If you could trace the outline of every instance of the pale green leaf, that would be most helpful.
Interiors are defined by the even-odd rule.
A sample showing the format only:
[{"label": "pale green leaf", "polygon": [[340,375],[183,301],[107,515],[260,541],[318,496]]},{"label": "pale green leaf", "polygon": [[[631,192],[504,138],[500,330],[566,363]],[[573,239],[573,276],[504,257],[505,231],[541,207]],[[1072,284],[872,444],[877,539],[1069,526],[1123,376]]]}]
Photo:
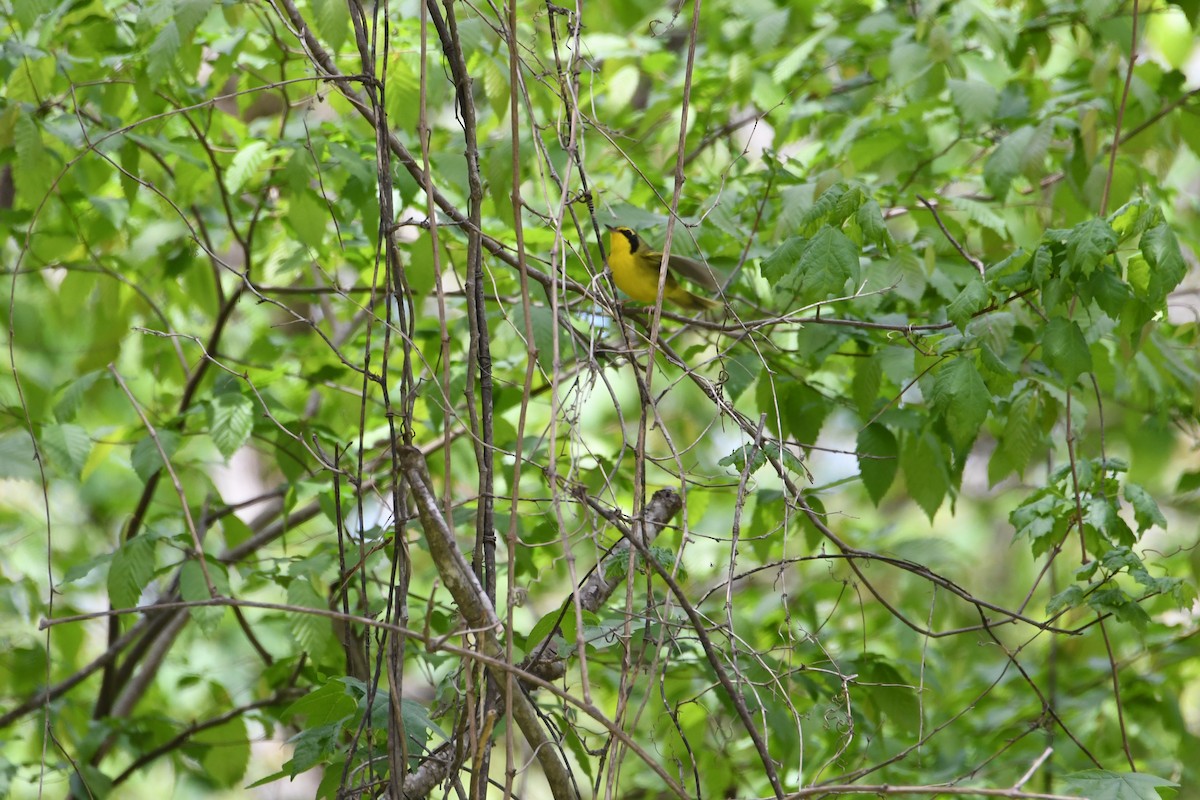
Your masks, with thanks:
[{"label": "pale green leaf", "polygon": [[155,539],[147,535],[139,535],[121,545],[114,554],[110,563],[107,583],[109,599],[113,607],[119,609],[134,607],[154,575],[155,561]]},{"label": "pale green leaf", "polygon": [[223,456],[228,460],[249,438],[253,427],[254,417],[254,402],[238,392],[222,392],[214,396],[207,404],[209,429],[212,439]]},{"label": "pale green leaf", "polygon": [[239,194],[272,153],[266,141],[258,139],[252,141],[237,152],[225,173],[225,188],[231,194]]},{"label": "pale green leaf", "polygon": [[49,458],[49,462],[64,474],[69,475],[78,480],[92,448],[93,442],[85,429],[75,424],[56,424],[44,426],[39,437],[39,444]]},{"label": "pale green leaf", "polygon": [[133,469],[144,482],[149,481],[152,475],[164,467],[159,445],[169,458],[177,451],[181,439],[177,432],[167,429],[161,429],[156,431],[158,443],[149,435],[139,440],[132,449],[130,458]]}]

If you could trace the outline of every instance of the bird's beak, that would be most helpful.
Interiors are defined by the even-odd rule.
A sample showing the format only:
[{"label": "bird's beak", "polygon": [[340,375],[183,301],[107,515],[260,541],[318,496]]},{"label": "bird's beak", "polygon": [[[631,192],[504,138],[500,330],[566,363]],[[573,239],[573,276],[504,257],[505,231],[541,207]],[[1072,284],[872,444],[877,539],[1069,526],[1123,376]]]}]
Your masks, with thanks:
[{"label": "bird's beak", "polygon": [[610,231],[616,230],[615,229],[612,225],[605,224],[605,228]]}]

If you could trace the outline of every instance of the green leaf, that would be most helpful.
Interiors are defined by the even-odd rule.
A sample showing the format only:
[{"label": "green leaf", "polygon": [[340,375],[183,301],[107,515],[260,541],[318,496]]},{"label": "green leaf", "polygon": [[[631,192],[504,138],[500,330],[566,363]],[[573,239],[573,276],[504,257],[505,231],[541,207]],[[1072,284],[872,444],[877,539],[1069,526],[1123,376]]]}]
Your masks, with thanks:
[{"label": "green leaf", "polygon": [[1091,219],[1077,225],[1069,233],[1066,244],[1067,262],[1078,277],[1088,277],[1117,246],[1117,235],[1104,219]]},{"label": "green leaf", "polygon": [[238,151],[233,158],[225,173],[225,188],[232,195],[238,195],[242,190],[255,175],[271,155],[271,151],[266,141],[261,139],[255,139]]},{"label": "green leaf", "polygon": [[54,408],[54,414],[57,421],[63,423],[72,421],[78,412],[88,391],[104,373],[100,369],[85,374],[72,382],[63,390],[59,399]]},{"label": "green leaf", "polygon": [[1117,587],[1098,591],[1088,597],[1087,605],[1099,614],[1111,614],[1119,621],[1130,624],[1140,631],[1145,629],[1151,619],[1144,609],[1125,592]]},{"label": "green leaf", "polygon": [[947,82],[953,104],[965,126],[972,128],[991,120],[999,104],[999,93],[990,83],[976,79],[959,80],[950,78]]},{"label": "green leaf", "polygon": [[877,403],[882,382],[883,372],[881,359],[876,355],[864,358],[857,359],[851,388],[854,401],[861,418],[867,419],[874,410]]},{"label": "green leaf", "polygon": [[932,520],[948,491],[950,486],[945,460],[936,439],[930,433],[920,433],[905,438],[900,461],[909,493],[927,515]]},{"label": "green leaf", "polygon": [[1162,529],[1167,529],[1167,521],[1153,497],[1140,485],[1133,483],[1126,483],[1124,489],[1124,497],[1133,507],[1138,528],[1138,532],[1142,533],[1151,527],[1156,525]]},{"label": "green leaf", "polygon": [[34,206],[45,194],[47,189],[53,182],[56,169],[53,158],[44,143],[41,129],[35,121],[32,114],[22,114],[16,120],[13,131],[13,140],[16,157],[12,162],[12,175],[18,197],[24,197],[27,204]]},{"label": "green leaf", "polygon": [[250,757],[250,741],[245,719],[239,716],[213,727],[197,731],[190,741],[200,745],[207,745],[200,760],[206,776],[222,788],[231,789],[242,779],[248,766]]},{"label": "green leaf", "polygon": [[1071,584],[1067,588],[1051,597],[1046,606],[1046,614],[1053,616],[1063,611],[1078,607],[1084,602],[1086,595],[1083,587],[1077,584]]},{"label": "green leaf", "polygon": [[859,279],[859,250],[852,240],[839,229],[827,225],[822,227],[806,245],[790,281],[785,282],[783,286],[795,290],[802,300],[809,302],[823,300],[831,296],[839,296],[854,291]]},{"label": "green leaf", "polygon": [[1040,409],[1036,393],[1029,388],[1017,394],[1009,405],[1002,434],[998,437],[997,446],[989,460],[988,471],[989,485],[993,486],[1012,473],[1022,474],[1041,438],[1039,425]]},{"label": "green leaf", "polygon": [[292,196],[288,205],[287,221],[299,241],[316,251],[322,248],[327,227],[329,223],[330,211],[312,191],[304,190]]},{"label": "green leaf", "polygon": [[1034,140],[1035,129],[1027,125],[1019,128],[1003,139],[988,158],[985,164],[983,174],[985,184],[997,199],[1003,199],[1007,193],[1012,181],[1021,171],[1026,152]]},{"label": "green leaf", "polygon": [[888,248],[892,243],[892,236],[886,225],[880,206],[874,199],[867,199],[858,209],[855,214],[855,220],[862,231],[866,241],[873,243],[881,248]]},{"label": "green leaf", "polygon": [[240,393],[227,391],[216,394],[207,404],[208,420],[210,435],[223,457],[227,460],[248,441],[253,427],[254,419],[254,402]]},{"label": "green leaf", "polygon": [[1043,357],[1046,364],[1062,375],[1066,385],[1070,386],[1078,376],[1092,370],[1092,361],[1091,354],[1079,325],[1075,322],[1062,317],[1055,317],[1044,327],[1042,337]]},{"label": "green leaf", "polygon": [[801,236],[792,236],[780,244],[770,255],[763,259],[761,266],[763,277],[773,284],[778,284],[782,282],[795,270],[806,245],[808,238]]},{"label": "green leaf", "polygon": [[749,348],[740,348],[733,357],[726,360],[724,366],[725,377],[724,386],[725,391],[731,400],[736,401],[754,382],[762,370],[762,363],[761,356]]},{"label": "green leaf", "polygon": [[988,291],[981,277],[973,276],[954,299],[947,305],[947,317],[961,331],[965,331],[967,325],[976,313],[985,308],[991,299]]},{"label": "green leaf", "polygon": [[137,442],[132,449],[130,458],[133,469],[143,482],[148,482],[152,476],[165,466],[159,449],[159,445],[170,459],[178,449],[181,439],[178,433],[169,429],[158,429],[156,433],[158,440],[157,444],[153,437],[148,435]]},{"label": "green leaf", "polygon": [[1079,794],[1092,800],[1162,800],[1162,795],[1156,790],[1160,787],[1178,787],[1177,783],[1142,772],[1136,773],[1120,773],[1107,770],[1092,769],[1073,773],[1063,776],[1066,791]]},{"label": "green leaf", "polygon": [[147,52],[147,74],[150,78],[152,83],[157,83],[173,65],[181,45],[181,38],[179,29],[174,20],[169,20],[155,37]]},{"label": "green leaf", "polygon": [[335,54],[339,51],[346,40],[350,21],[349,14],[349,4],[335,0],[312,0],[316,28],[321,37],[326,41],[328,50]]},{"label": "green leaf", "polygon": [[935,413],[944,418],[956,451],[962,453],[969,449],[986,417],[990,407],[990,395],[972,359],[960,356],[938,371],[932,384],[931,404]]},{"label": "green leaf", "polygon": [[85,429],[75,424],[56,424],[44,426],[39,437],[39,443],[44,452],[49,456],[49,462],[65,474],[79,480],[92,448],[93,442]]},{"label": "green leaf", "polygon": [[1140,249],[1149,267],[1149,277],[1144,297],[1155,305],[1161,304],[1187,273],[1187,267],[1174,233],[1164,222],[1148,230],[1141,236]]},{"label": "green leaf", "polygon": [[[807,384],[802,382],[784,384],[779,401],[779,412],[782,419],[781,429],[784,436],[804,446],[815,444],[825,419],[830,409],[830,404],[827,398]],[[773,417],[774,407],[769,405],[770,399],[759,397],[760,407]]]},{"label": "green leaf", "polygon": [[[324,617],[298,611],[288,615],[291,632],[296,644],[301,648],[308,651],[318,658],[323,657],[324,653],[333,643],[333,636],[330,621]],[[287,601],[289,605],[310,609],[325,610],[328,606],[307,578],[294,579],[288,584]]]},{"label": "green leaf", "polygon": [[356,703],[349,693],[346,685],[339,680],[333,679],[295,701],[280,714],[282,719],[295,722],[299,718],[303,718],[305,727],[314,727],[342,722],[352,717],[356,709]]},{"label": "green leaf", "polygon": [[874,423],[860,430],[857,440],[856,452],[862,481],[873,503],[878,507],[893,482],[899,466],[899,448],[896,438],[889,429],[878,423]]},{"label": "green leaf", "polygon": [[110,602],[115,609],[133,608],[154,575],[155,563],[154,553],[156,540],[150,535],[139,535],[121,545],[114,554],[109,567],[107,586]]}]

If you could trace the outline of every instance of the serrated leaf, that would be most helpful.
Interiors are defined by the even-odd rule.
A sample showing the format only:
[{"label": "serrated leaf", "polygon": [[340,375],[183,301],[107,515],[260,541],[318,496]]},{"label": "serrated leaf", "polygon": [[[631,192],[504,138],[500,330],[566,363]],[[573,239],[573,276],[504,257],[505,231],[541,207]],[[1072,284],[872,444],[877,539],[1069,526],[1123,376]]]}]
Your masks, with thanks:
[{"label": "serrated leaf", "polygon": [[148,435],[137,442],[132,449],[130,458],[132,466],[136,474],[146,483],[154,474],[163,468],[164,464],[159,449],[160,444],[169,459],[177,451],[181,438],[177,432],[167,429],[157,430],[158,444],[155,443],[154,438]]},{"label": "serrated leaf", "polygon": [[52,158],[43,141],[41,128],[35,122],[32,114],[22,114],[15,122],[13,133],[16,157],[12,162],[12,175],[19,197],[29,198],[25,201],[31,205],[44,195],[54,178],[54,166]]},{"label": "serrated leaf", "polygon": [[147,52],[147,74],[153,83],[157,83],[174,64],[174,60],[181,46],[180,30],[173,19],[167,21],[163,28],[157,33]]},{"label": "serrated leaf", "polygon": [[806,236],[811,236],[822,226],[830,223],[840,226],[845,220],[836,216],[836,212],[840,205],[842,197],[850,189],[845,183],[836,183],[824,191],[817,199],[810,208],[803,213],[798,222],[798,227],[801,233]]},{"label": "serrated leaf", "polygon": [[944,457],[936,439],[929,433],[920,433],[906,437],[902,449],[900,461],[909,493],[932,521],[950,486]]},{"label": "serrated leaf", "polygon": [[1097,591],[1088,598],[1087,605],[1099,614],[1110,614],[1119,621],[1131,624],[1139,630],[1144,630],[1150,619],[1145,610],[1131,597],[1125,592],[1118,588],[1111,588]]},{"label": "serrated leaf", "polygon": [[873,503],[878,506],[893,482],[899,466],[899,449],[897,441],[891,431],[881,424],[874,423],[862,429],[857,438],[856,452],[862,481]]},{"label": "serrated leaf", "polygon": [[988,465],[989,485],[993,486],[1008,475],[1014,472],[1021,476],[1032,455],[1035,446],[1040,440],[1038,422],[1040,411],[1036,393],[1029,389],[1019,393],[1010,403],[1004,427]]},{"label": "serrated leaf", "polygon": [[994,210],[991,204],[980,202],[964,197],[952,197],[947,202],[950,207],[959,212],[969,220],[994,232],[998,235],[1004,237],[1008,236],[1008,226],[1004,218]]},{"label": "serrated leaf", "polygon": [[1021,171],[1025,152],[1034,138],[1034,129],[1029,126],[1023,126],[1005,137],[986,160],[983,173],[985,183],[996,199],[1002,200],[1007,193],[1012,181]]},{"label": "serrated leaf", "polygon": [[238,151],[234,156],[225,174],[225,182],[226,190],[230,193],[237,196],[272,153],[266,141],[262,140],[254,140]]},{"label": "serrated leaf", "polygon": [[1072,228],[1067,238],[1066,247],[1067,262],[1078,277],[1088,277],[1117,245],[1117,235],[1104,219],[1090,219]]},{"label": "serrated leaf", "polygon": [[779,284],[791,275],[799,261],[808,240],[802,236],[794,236],[788,238],[775,249],[770,255],[763,259],[761,266],[763,277],[773,284]]},{"label": "serrated leaf", "polygon": [[751,475],[767,463],[767,459],[763,449],[751,443],[747,443],[736,448],[718,461],[719,465],[729,467],[738,474],[744,474]]},{"label": "serrated leaf", "polygon": [[931,403],[934,412],[944,418],[956,452],[961,453],[967,450],[978,434],[979,429],[986,418],[990,407],[990,395],[972,359],[962,356],[955,358],[938,372],[932,384]]},{"label": "serrated leaf", "polygon": [[345,684],[335,679],[329,681],[295,701],[282,712],[281,719],[293,721],[302,716],[305,728],[334,724],[347,720],[353,715],[357,707],[355,702],[348,692]]},{"label": "serrated leaf", "polygon": [[1126,483],[1124,489],[1124,496],[1134,509],[1135,517],[1139,534],[1156,525],[1162,528],[1167,528],[1167,521],[1153,497],[1140,485],[1132,483]]},{"label": "serrated leaf", "polygon": [[58,401],[54,407],[55,418],[61,423],[70,421],[74,419],[80,407],[87,392],[104,373],[100,369],[85,374],[72,382],[63,390]]},{"label": "serrated leaf", "polygon": [[1032,135],[1021,153],[1020,162],[1021,172],[1031,178],[1036,178],[1044,172],[1044,163],[1046,154],[1053,139],[1055,120],[1051,118],[1043,121],[1034,129]]},{"label": "serrated leaf", "polygon": [[990,83],[977,79],[969,79],[965,80],[951,79],[947,82],[953,104],[964,124],[970,127],[974,127],[991,120],[999,104],[999,93]]},{"label": "serrated leaf", "polygon": [[227,460],[248,441],[253,427],[254,415],[254,405],[250,399],[237,392],[223,392],[213,396],[207,404],[210,435],[223,457]]},{"label": "serrated leaf", "polygon": [[874,409],[879,398],[879,392],[882,385],[883,371],[881,358],[874,355],[868,357],[857,359],[851,386],[852,397],[861,418],[867,419]]},{"label": "serrated leaf", "polygon": [[1150,268],[1145,297],[1154,305],[1161,304],[1187,273],[1187,267],[1174,232],[1164,223],[1151,228],[1142,235],[1139,248]]},{"label": "serrated leaf", "polygon": [[1131,295],[1129,287],[1116,275],[1112,268],[1106,265],[1095,271],[1085,287],[1095,302],[1110,318],[1118,319]]},{"label": "serrated leaf", "polygon": [[214,727],[202,729],[190,738],[193,743],[206,746],[199,760],[204,769],[205,776],[222,788],[230,789],[240,782],[246,771],[250,758],[250,740],[246,725],[245,719],[239,716],[222,723]]},{"label": "serrated leaf", "polygon": [[1107,770],[1094,769],[1069,774],[1063,777],[1067,791],[1079,794],[1092,800],[1161,800],[1161,795],[1156,791],[1158,787],[1178,787],[1177,783],[1142,772],[1136,773],[1119,773]]},{"label": "serrated leaf", "polygon": [[785,436],[803,445],[811,445],[815,443],[830,407],[829,401],[809,385],[803,382],[786,384],[781,392],[779,412],[782,418],[781,430]]},{"label": "serrated leaf", "polygon": [[323,245],[324,239],[329,222],[330,210],[312,191],[305,189],[291,196],[288,205],[287,222],[300,242],[318,251]]},{"label": "serrated leaf", "polygon": [[133,608],[154,575],[155,561],[154,556],[155,538],[145,535],[139,535],[121,545],[113,555],[109,568],[107,585],[110,602],[115,609]]},{"label": "serrated leaf", "polygon": [[350,5],[340,0],[312,0],[314,14],[315,26],[318,32],[328,45],[327,50],[336,55],[346,40],[350,22],[349,11]]},{"label": "serrated leaf", "polygon": [[1057,614],[1061,611],[1077,607],[1082,603],[1085,598],[1084,588],[1077,584],[1073,584],[1050,598],[1046,605],[1046,613],[1052,616]]},{"label": "serrated leaf", "polygon": [[[298,646],[318,657],[322,655],[332,640],[332,633],[330,621],[324,617],[297,611],[288,615],[291,632]],[[307,578],[297,578],[288,585],[287,600],[288,604],[302,609],[306,608],[323,610],[327,608],[323,598],[315,589]]]},{"label": "serrated leaf", "polygon": [[751,386],[762,370],[761,356],[749,348],[741,348],[733,357],[726,360],[724,367],[725,378],[724,387],[726,394],[735,401]]},{"label": "serrated leaf", "polygon": [[1061,374],[1067,386],[1072,384],[1078,376],[1092,370],[1091,354],[1081,330],[1076,322],[1062,317],[1055,317],[1044,327],[1042,337],[1043,359],[1047,365]]},{"label": "serrated leaf", "polygon": [[890,246],[892,242],[891,234],[886,224],[879,204],[873,199],[868,199],[855,211],[855,220],[862,231],[866,241],[873,243],[882,249]]},{"label": "serrated leaf", "polygon": [[831,296],[838,296],[853,290],[859,280],[859,248],[840,229],[827,225],[820,229],[806,245],[791,279],[789,287],[795,290],[804,300],[812,301],[824,300]]},{"label": "serrated leaf", "polygon": [[44,426],[38,438],[39,445],[48,456],[51,464],[64,473],[78,480],[92,448],[93,442],[85,429],[75,424],[56,424]]},{"label": "serrated leaf", "polygon": [[965,331],[967,325],[975,314],[987,306],[990,299],[990,295],[981,277],[973,277],[947,306],[947,316],[960,331]]}]

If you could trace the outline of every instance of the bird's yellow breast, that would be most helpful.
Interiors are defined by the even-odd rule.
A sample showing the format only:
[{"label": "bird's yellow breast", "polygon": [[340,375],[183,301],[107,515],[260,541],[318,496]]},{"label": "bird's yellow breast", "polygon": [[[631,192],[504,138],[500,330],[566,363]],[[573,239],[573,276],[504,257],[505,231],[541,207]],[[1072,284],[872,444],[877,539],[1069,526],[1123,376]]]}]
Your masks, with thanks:
[{"label": "bird's yellow breast", "polygon": [[[650,259],[637,234],[629,228],[620,227],[612,230],[609,238],[610,250],[608,262],[616,285],[633,299],[640,302],[652,303],[656,301],[658,296],[659,268],[659,259]],[[668,272],[666,285],[671,288],[676,282]]]}]

